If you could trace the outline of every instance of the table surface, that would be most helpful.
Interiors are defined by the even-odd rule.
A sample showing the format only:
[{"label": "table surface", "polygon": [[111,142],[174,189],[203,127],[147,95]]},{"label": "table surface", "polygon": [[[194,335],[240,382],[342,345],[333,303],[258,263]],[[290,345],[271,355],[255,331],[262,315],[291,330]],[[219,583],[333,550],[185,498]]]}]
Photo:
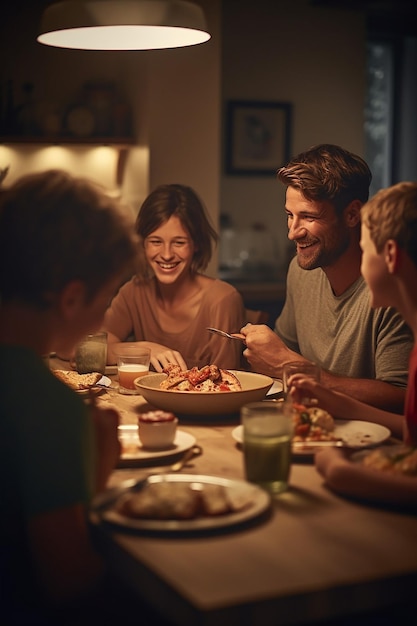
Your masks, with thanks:
[{"label": "table surface", "polygon": [[[178,625],[214,624],[267,626],[274,624],[305,624],[353,613],[379,609],[411,597],[417,582],[417,516],[403,511],[373,506],[343,498],[327,489],[312,460],[294,457],[288,491],[274,498],[271,515],[254,523],[205,535],[163,536],[127,532],[104,524],[97,528],[100,545],[112,567],[129,585]],[[204,452],[183,469],[182,473],[207,475],[233,479],[244,479],[242,451],[231,434],[240,420],[236,417],[209,420],[181,419],[179,429],[194,435]],[[142,396],[123,396],[111,389],[96,397],[100,405],[117,407],[123,424],[137,424],[137,414],[147,406]],[[139,479],[149,473],[149,467],[118,468],[110,478],[109,488],[133,477]]]}]

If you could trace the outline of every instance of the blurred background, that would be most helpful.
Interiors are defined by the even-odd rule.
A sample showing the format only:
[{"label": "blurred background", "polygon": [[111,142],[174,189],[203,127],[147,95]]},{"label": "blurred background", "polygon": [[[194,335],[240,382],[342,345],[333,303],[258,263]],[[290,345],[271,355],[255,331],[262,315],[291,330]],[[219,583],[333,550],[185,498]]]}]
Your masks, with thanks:
[{"label": "blurred background", "polygon": [[[23,173],[57,165],[93,178],[127,202],[135,214],[149,191],[159,184],[176,182],[191,185],[202,198],[216,227],[221,231],[221,242],[208,273],[229,280],[241,290],[247,306],[269,310],[274,317],[279,311],[285,294],[285,271],[293,252],[287,240],[283,187],[276,181],[275,172],[287,158],[317,143],[336,143],[366,158],[374,174],[373,191],[403,179],[416,180],[417,166],[416,116],[417,104],[417,25],[414,15],[414,2],[335,0],[199,0],[195,2],[203,7],[212,37],[208,43],[182,49],[153,51],[103,52],[56,49],[35,42],[43,9],[53,2],[46,0],[13,0],[0,24],[0,184],[7,185]],[[245,148],[239,143],[245,133]]]}]

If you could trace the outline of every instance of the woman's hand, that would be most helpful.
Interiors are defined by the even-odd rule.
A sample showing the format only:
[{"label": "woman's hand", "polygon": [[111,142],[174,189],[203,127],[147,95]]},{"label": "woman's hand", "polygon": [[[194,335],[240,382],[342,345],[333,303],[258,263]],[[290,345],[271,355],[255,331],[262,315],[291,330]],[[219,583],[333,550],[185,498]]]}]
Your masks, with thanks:
[{"label": "woman's hand", "polygon": [[157,344],[152,344],[158,347],[156,348],[151,348],[151,364],[157,372],[162,372],[165,367],[169,364],[176,364],[180,366],[182,371],[188,369],[187,365],[182,356],[180,352],[166,348],[163,346],[157,346]]},{"label": "woman's hand", "polygon": [[[187,370],[188,368],[186,363],[181,354],[177,351],[171,349],[164,345],[148,341],[141,341],[139,342],[135,342],[138,346],[150,349],[151,353],[150,363],[156,372],[162,372],[165,367],[169,364],[176,364],[180,366],[182,370]],[[121,340],[114,335],[108,334],[108,355],[107,362],[108,364],[117,363],[117,356],[113,353],[112,344],[116,342],[121,342]]]}]

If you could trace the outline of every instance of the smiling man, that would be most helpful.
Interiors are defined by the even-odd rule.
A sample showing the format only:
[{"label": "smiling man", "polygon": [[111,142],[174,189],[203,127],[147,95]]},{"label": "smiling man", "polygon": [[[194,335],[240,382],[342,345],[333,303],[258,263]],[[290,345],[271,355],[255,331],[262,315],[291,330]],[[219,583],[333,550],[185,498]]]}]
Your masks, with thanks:
[{"label": "smiling man", "polygon": [[246,337],[247,348],[244,353],[253,370],[278,377],[285,362],[303,358],[317,362],[322,368],[322,381],[327,387],[345,392],[367,403],[399,413],[403,411],[409,356],[412,346],[412,333],[399,314],[391,307],[372,309],[369,291],[361,275],[360,212],[362,206],[368,199],[372,175],[366,162],[358,156],[336,145],[322,144],[301,153],[278,171],[278,179],[287,187],[285,208],[288,224],[288,238],[295,243],[296,254],[288,270],[286,300],[281,314],[276,321],[275,332],[262,325],[248,325],[241,330]]}]

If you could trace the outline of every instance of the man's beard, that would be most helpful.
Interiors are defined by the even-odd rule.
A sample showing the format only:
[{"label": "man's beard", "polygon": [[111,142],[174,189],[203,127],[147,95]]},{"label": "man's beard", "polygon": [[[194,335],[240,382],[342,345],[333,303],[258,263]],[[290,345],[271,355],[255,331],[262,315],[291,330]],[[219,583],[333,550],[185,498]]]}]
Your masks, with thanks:
[{"label": "man's beard", "polygon": [[297,250],[297,261],[300,268],[307,270],[311,270],[319,268],[325,268],[332,265],[342,256],[349,246],[349,239],[347,235],[334,240],[329,248],[318,247],[313,251],[311,256],[300,255]]}]

